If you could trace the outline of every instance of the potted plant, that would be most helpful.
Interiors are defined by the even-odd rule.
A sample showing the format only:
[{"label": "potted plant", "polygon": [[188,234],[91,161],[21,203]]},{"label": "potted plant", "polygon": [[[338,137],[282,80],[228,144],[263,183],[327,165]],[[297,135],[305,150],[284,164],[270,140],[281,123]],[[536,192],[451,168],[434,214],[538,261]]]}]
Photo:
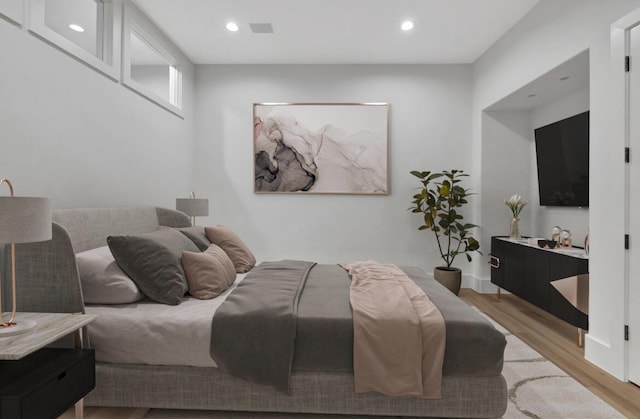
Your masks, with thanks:
[{"label": "potted plant", "polygon": [[459,291],[461,282],[461,269],[452,267],[455,257],[461,254],[465,254],[468,261],[472,260],[470,252],[479,252],[479,242],[469,234],[470,230],[478,225],[463,222],[463,215],[457,210],[468,203],[467,198],[471,193],[466,189],[459,185],[463,177],[469,176],[461,170],[436,172],[424,171],[410,171],[412,175],[418,178],[422,186],[419,192],[413,196],[411,211],[423,215],[424,223],[418,230],[430,230],[434,232],[441,257],[445,264],[434,268],[434,278],[457,295]]}]

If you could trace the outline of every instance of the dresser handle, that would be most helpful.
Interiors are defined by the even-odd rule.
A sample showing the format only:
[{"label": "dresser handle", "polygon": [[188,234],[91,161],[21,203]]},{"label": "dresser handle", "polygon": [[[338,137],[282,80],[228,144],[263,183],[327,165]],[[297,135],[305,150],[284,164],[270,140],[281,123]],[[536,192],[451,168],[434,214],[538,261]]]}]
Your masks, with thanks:
[{"label": "dresser handle", "polygon": [[[497,257],[491,254],[489,254],[489,258],[490,258],[488,262],[491,267],[496,269],[500,267],[500,259]],[[494,262],[495,260],[495,264]]]}]

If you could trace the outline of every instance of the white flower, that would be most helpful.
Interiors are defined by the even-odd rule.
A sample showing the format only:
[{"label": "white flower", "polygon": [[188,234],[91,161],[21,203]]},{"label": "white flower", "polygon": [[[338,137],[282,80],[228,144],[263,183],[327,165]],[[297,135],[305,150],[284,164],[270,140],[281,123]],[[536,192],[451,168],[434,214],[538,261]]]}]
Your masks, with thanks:
[{"label": "white flower", "polygon": [[508,199],[504,201],[505,205],[511,209],[514,218],[518,218],[521,211],[528,203],[528,201],[518,194],[514,194]]}]

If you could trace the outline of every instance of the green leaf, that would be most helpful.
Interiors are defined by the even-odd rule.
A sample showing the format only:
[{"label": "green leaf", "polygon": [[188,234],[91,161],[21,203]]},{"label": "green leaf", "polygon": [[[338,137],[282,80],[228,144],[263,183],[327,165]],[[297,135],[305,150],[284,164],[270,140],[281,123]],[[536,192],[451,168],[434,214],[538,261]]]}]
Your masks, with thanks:
[{"label": "green leaf", "polygon": [[410,174],[421,179],[424,179],[425,175],[424,177],[423,174],[424,172],[415,171],[411,171]]}]

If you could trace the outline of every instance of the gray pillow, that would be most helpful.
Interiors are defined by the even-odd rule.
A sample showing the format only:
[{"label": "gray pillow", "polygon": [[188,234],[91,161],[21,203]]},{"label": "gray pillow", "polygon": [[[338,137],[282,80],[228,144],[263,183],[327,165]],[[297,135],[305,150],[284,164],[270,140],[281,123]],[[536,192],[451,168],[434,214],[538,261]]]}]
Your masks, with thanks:
[{"label": "gray pillow", "polygon": [[199,252],[198,248],[185,236],[177,230],[165,227],[161,227],[152,232],[127,236],[109,236],[106,241],[118,265],[136,284],[144,294],[153,300],[161,303],[173,305],[180,304],[184,295],[187,291],[188,287],[181,261],[182,251]]},{"label": "gray pillow", "polygon": [[192,241],[199,249],[199,250],[203,252],[208,249],[211,243],[206,236],[205,233],[204,227],[199,227],[196,226],[192,227],[185,227],[176,229],[179,231]]},{"label": "gray pillow", "polygon": [[144,298],[144,296],[134,282],[120,268],[116,263],[108,246],[98,248],[89,250],[76,254],[76,260],[81,282],[84,302],[90,304],[124,304],[136,302]]}]

